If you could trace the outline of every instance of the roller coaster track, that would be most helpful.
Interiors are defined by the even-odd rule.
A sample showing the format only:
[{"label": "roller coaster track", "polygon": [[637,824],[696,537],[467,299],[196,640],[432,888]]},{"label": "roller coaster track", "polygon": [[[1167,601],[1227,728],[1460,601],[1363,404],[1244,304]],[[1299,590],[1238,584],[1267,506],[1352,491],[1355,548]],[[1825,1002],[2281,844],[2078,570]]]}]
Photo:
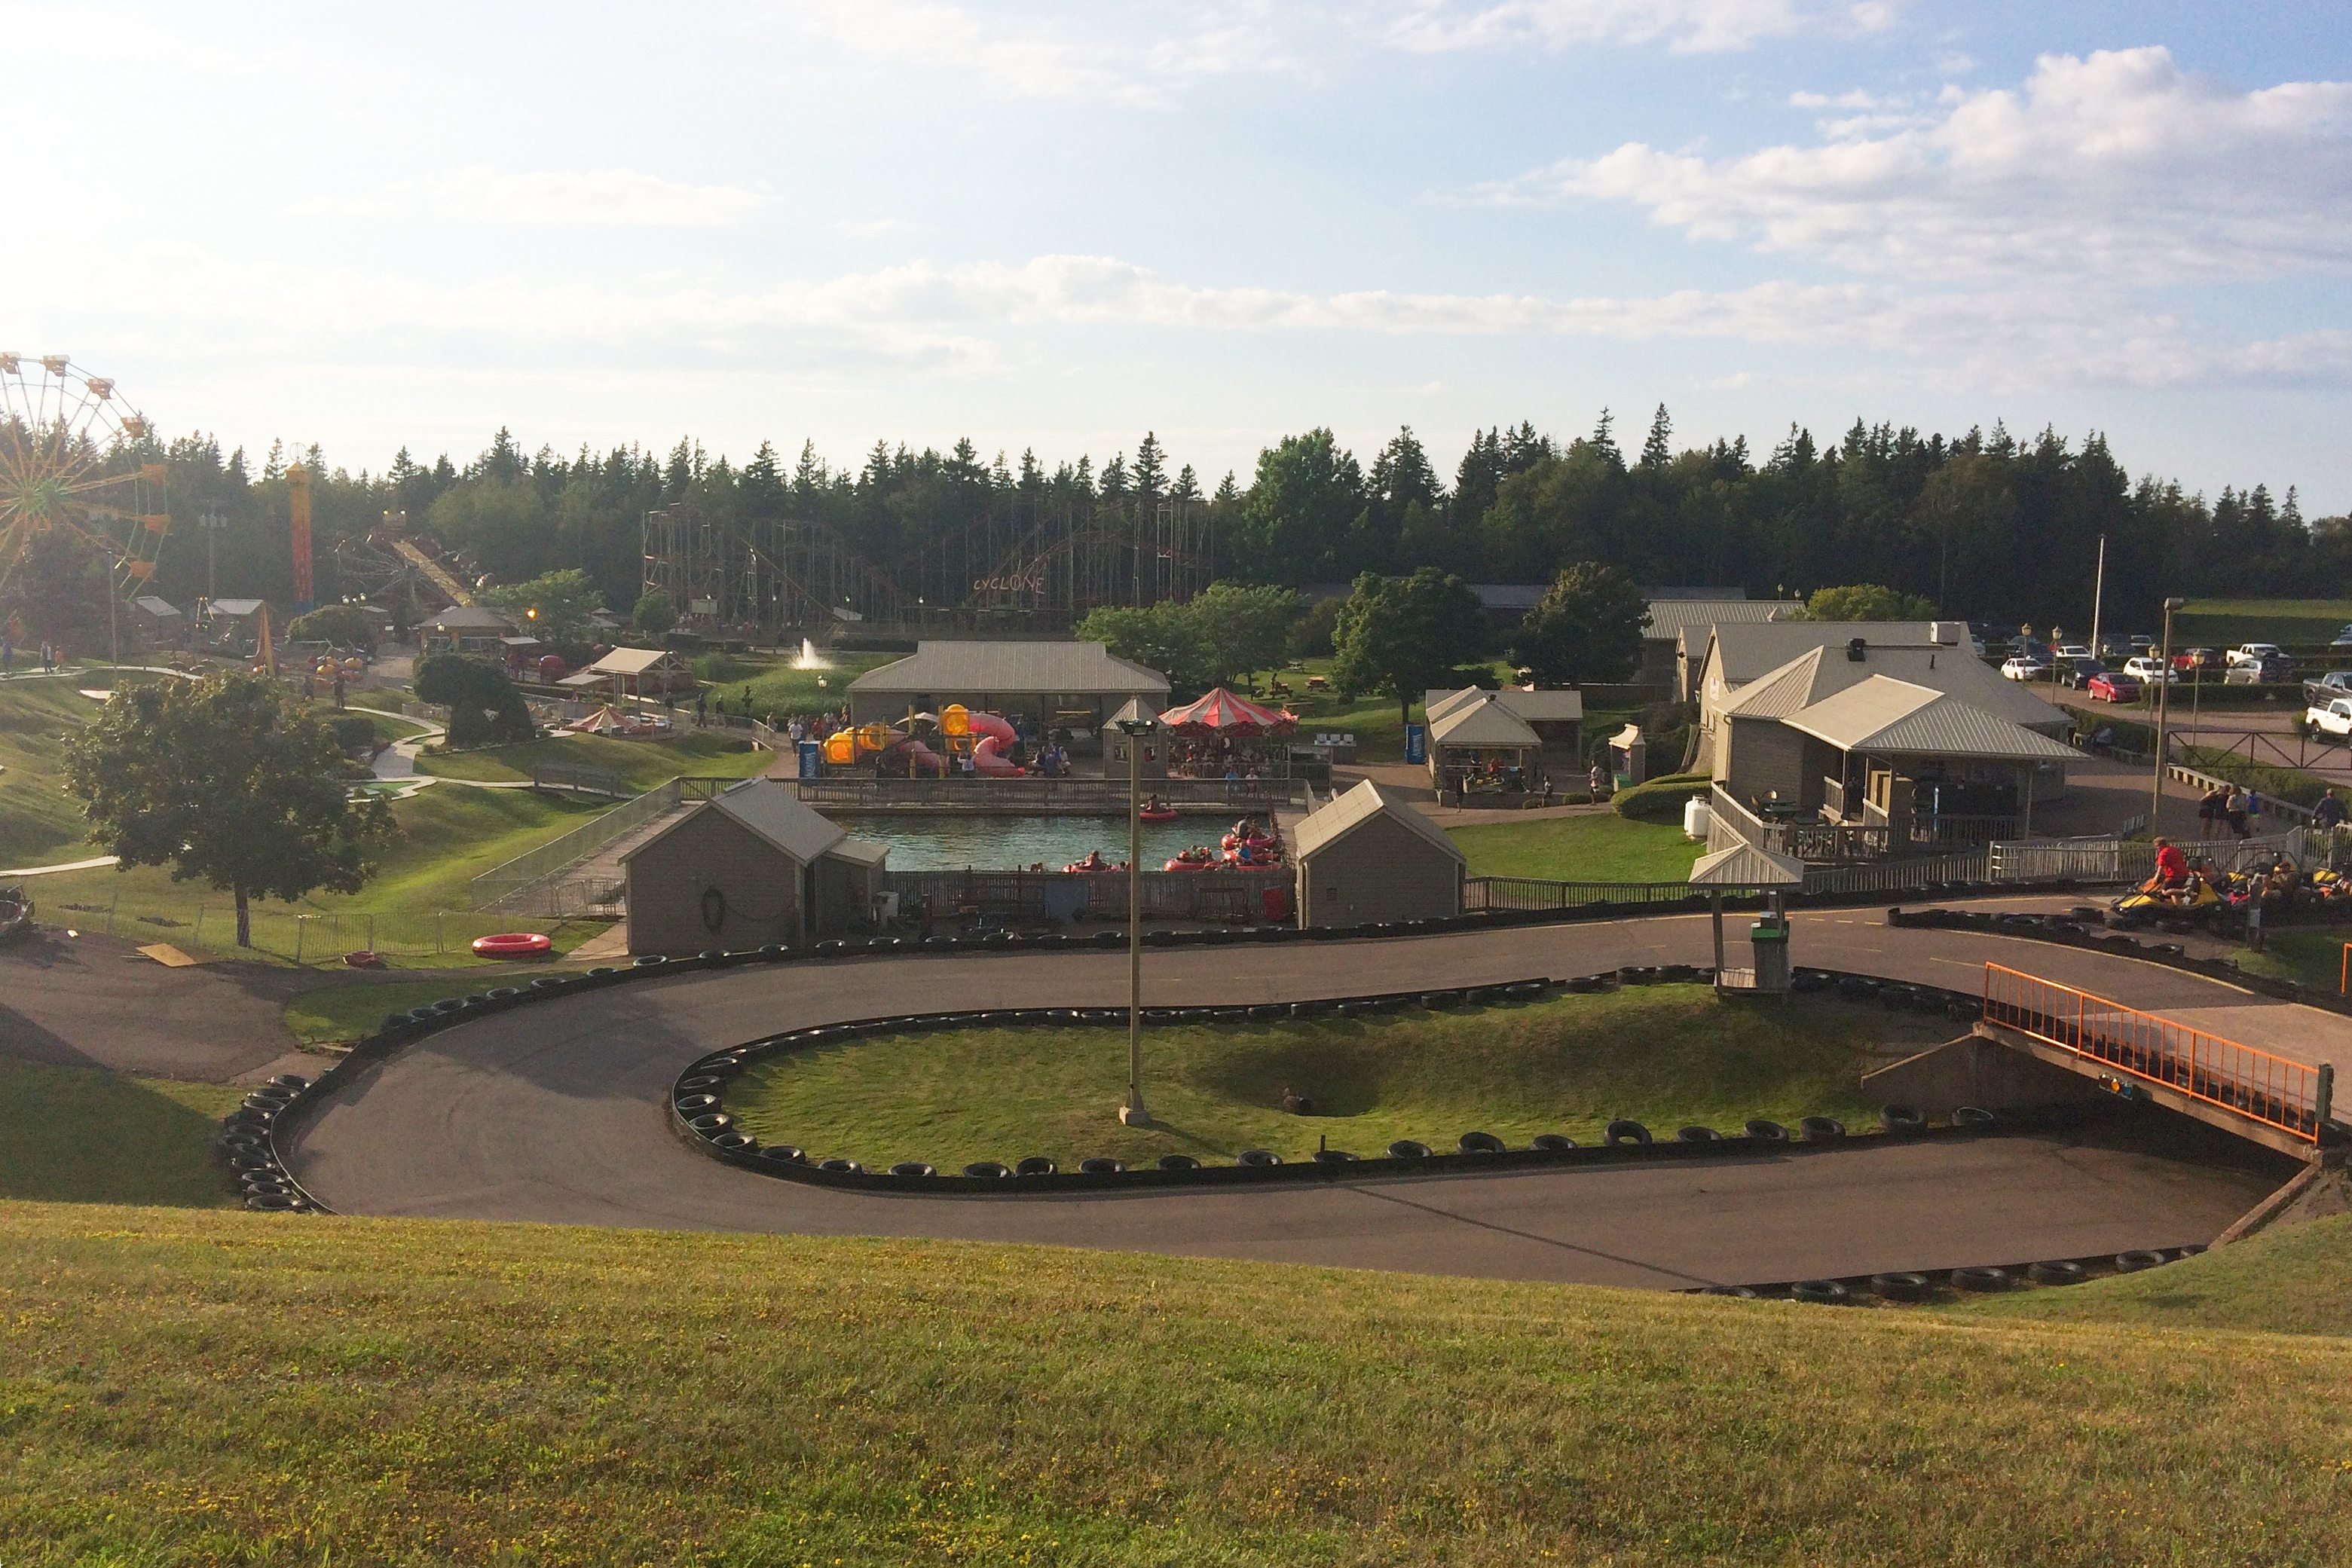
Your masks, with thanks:
[{"label": "roller coaster track", "polygon": [[393,542],[395,551],[424,573],[455,605],[470,606],[473,602],[470,593],[455,576],[411,540],[398,539]]}]

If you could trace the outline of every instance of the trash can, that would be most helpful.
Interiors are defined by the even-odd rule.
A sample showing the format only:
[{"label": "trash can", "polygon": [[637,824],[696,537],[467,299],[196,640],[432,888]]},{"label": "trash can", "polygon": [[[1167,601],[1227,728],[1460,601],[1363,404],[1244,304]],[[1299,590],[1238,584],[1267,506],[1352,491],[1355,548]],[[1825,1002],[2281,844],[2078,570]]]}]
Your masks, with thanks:
[{"label": "trash can", "polygon": [[1766,992],[1787,992],[1791,986],[1788,942],[1789,933],[1787,924],[1768,918],[1752,924],[1749,934],[1754,956],[1753,965],[1757,990]]}]

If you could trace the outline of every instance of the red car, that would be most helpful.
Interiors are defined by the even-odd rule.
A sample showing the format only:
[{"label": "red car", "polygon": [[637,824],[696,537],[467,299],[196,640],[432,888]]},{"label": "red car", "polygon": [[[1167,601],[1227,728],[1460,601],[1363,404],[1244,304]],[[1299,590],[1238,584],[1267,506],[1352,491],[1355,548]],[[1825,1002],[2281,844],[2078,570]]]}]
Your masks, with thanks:
[{"label": "red car", "polygon": [[2115,703],[2136,702],[2141,696],[2142,686],[2137,678],[2119,672],[2109,672],[2095,676],[2087,683],[2086,691],[2089,698]]},{"label": "red car", "polygon": [[2218,648],[2194,647],[2175,653],[2172,660],[2173,667],[2182,674],[2191,674],[2200,671],[2221,672],[2226,669],[2227,661],[2223,652]]}]

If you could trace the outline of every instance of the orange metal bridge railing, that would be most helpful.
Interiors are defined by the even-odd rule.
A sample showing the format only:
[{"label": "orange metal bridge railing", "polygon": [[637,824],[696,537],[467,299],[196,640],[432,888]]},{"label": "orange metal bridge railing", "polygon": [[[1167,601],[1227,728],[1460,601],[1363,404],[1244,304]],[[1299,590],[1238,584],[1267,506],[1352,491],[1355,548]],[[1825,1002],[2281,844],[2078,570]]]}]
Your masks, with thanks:
[{"label": "orange metal bridge railing", "polygon": [[1984,1017],[1988,1022],[2002,1025],[2116,1071],[2316,1143],[2332,1110],[2333,1068],[2287,1059],[2078,989],[1988,962],[1984,977]]}]

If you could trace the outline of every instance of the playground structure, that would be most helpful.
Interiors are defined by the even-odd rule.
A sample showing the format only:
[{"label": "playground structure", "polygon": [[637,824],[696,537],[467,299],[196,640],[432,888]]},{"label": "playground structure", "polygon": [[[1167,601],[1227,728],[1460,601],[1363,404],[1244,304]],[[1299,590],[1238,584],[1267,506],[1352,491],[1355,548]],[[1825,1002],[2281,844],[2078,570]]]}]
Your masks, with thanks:
[{"label": "playground structure", "polygon": [[152,576],[169,527],[165,464],[125,461],[131,450],[152,438],[152,423],[120,397],[112,379],[89,374],[62,354],[30,357],[0,350],[0,591],[16,582],[37,540],[53,533],[68,536],[108,562],[112,603],[119,608]]},{"label": "playground structure", "polygon": [[868,559],[828,525],[798,518],[713,519],[682,504],[646,513],[643,523],[644,591],[667,592],[686,623],[770,637],[789,632],[827,643],[853,627],[867,634],[911,635],[956,632],[1062,631],[1092,609],[1184,601],[1209,584],[1213,575],[1213,533],[1205,504],[1128,498],[1088,504],[1013,501],[954,531],[932,537],[887,566]]}]

